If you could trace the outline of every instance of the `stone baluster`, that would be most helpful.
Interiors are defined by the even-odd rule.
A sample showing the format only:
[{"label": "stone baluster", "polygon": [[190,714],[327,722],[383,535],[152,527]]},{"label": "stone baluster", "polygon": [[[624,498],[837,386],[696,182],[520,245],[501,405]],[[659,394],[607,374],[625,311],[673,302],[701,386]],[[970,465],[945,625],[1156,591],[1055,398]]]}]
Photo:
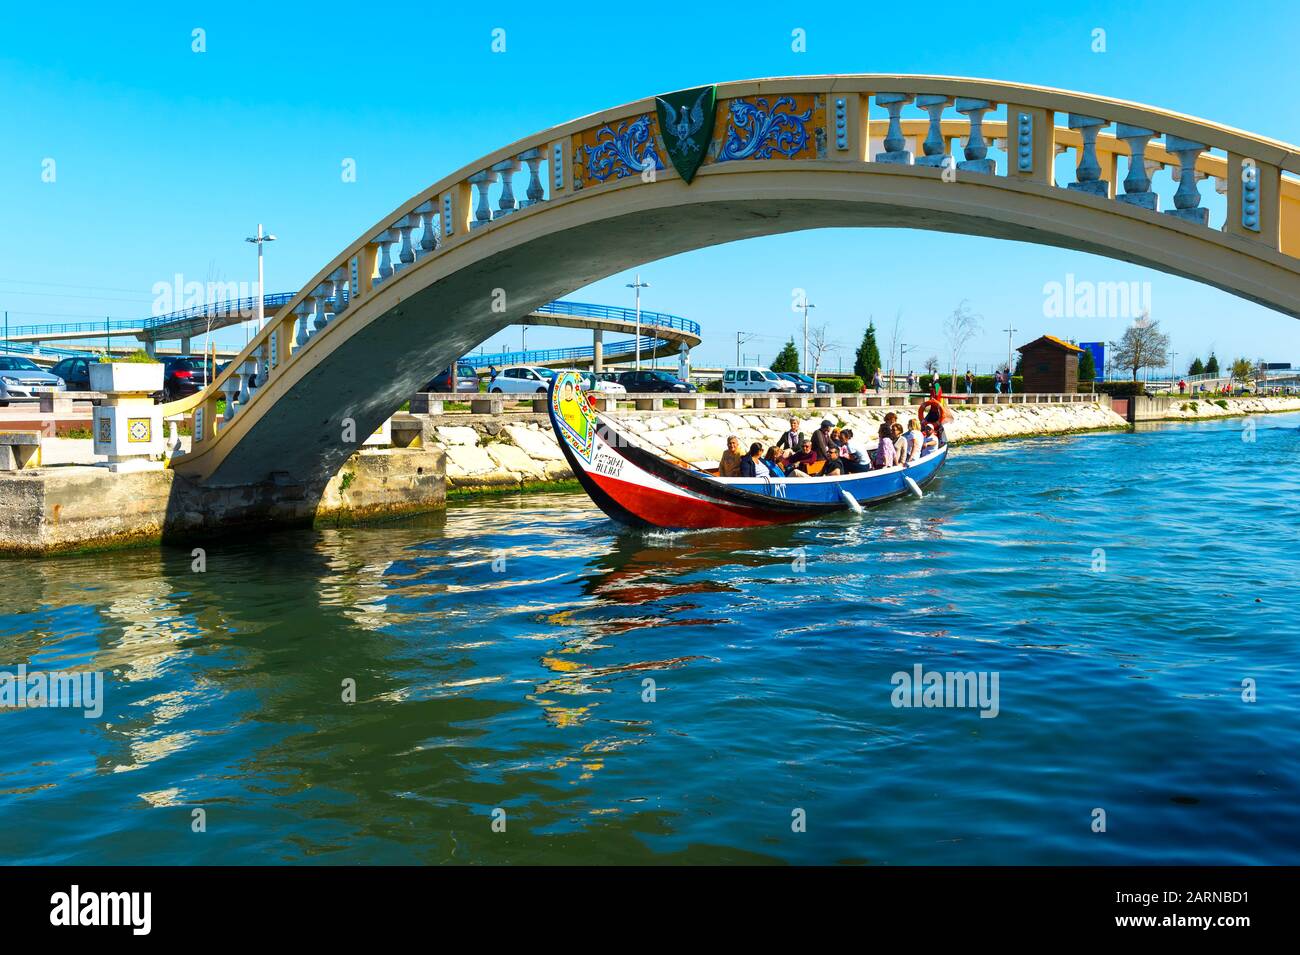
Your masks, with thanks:
[{"label": "stone baluster", "polygon": [[314,297],[315,309],[314,325],[316,334],[324,329],[328,323],[327,311],[328,307],[328,300],[334,284],[331,277],[316,288]]},{"label": "stone baluster", "polygon": [[439,248],[439,239],[437,234],[436,219],[437,215],[432,201],[428,201],[417,210],[421,217],[423,226],[417,256],[421,257],[430,254]]},{"label": "stone baluster", "polygon": [[240,388],[238,395],[238,402],[241,409],[250,399],[252,395],[252,391],[250,379],[254,373],[254,364],[251,360],[247,360],[239,366]]},{"label": "stone baluster", "polygon": [[519,204],[520,208],[526,207],[537,204],[543,200],[545,194],[540,175],[540,165],[543,159],[543,154],[541,148],[533,148],[520,154],[519,158],[527,166],[529,173],[529,179],[524,198]]},{"label": "stone baluster", "polygon": [[380,248],[380,257],[378,273],[374,279],[372,287],[376,287],[393,275],[394,271],[392,264],[390,250],[392,245],[397,241],[398,237],[395,229],[391,229],[379,235],[373,240]]},{"label": "stone baluster", "polygon": [[350,302],[346,287],[350,279],[350,263],[335,270],[331,277],[333,284],[333,294],[334,304],[331,310],[336,320],[345,310]]},{"label": "stone baluster", "polygon": [[401,244],[396,272],[415,262],[415,254],[412,246],[411,235],[413,231],[419,223],[417,215],[406,215],[397,223],[396,230],[400,236]]},{"label": "stone baluster", "polygon": [[957,162],[957,168],[961,170],[990,174],[996,174],[996,164],[994,160],[987,158],[988,146],[983,133],[984,114],[995,106],[990,100],[959,97],[955,100],[955,107],[957,112],[967,116],[970,128],[964,147],[964,161]]},{"label": "stone baluster", "polygon": [[915,164],[942,168],[948,166],[950,161],[942,131],[943,113],[953,101],[944,95],[925,94],[916,96],[916,106],[929,114],[929,124],[926,137],[922,145],[924,155],[915,159]]},{"label": "stone baluster", "polygon": [[1209,210],[1200,206],[1201,196],[1197,183],[1195,164],[1198,157],[1207,148],[1204,144],[1167,134],[1165,138],[1165,148],[1179,158],[1179,184],[1174,196],[1175,209],[1164,211],[1169,214],[1191,222],[1207,226]]},{"label": "stone baluster", "polygon": [[500,187],[500,193],[498,201],[498,209],[493,218],[501,218],[516,210],[517,204],[513,192],[513,175],[520,167],[518,160],[512,158],[495,164],[489,168],[498,175]]},{"label": "stone baluster", "polygon": [[226,379],[222,386],[222,390],[225,398],[225,405],[222,420],[227,422],[233,419],[236,414],[240,391],[240,378],[239,369],[235,369]]},{"label": "stone baluster", "polygon": [[879,162],[899,164],[913,164],[913,154],[906,149],[907,141],[901,131],[901,110],[903,106],[913,101],[913,95],[900,93],[877,93],[875,98],[878,105],[885,107],[889,113],[889,121],[886,135],[883,142],[885,152],[876,154],[875,161]]},{"label": "stone baluster", "polygon": [[248,388],[250,397],[262,386],[266,379],[266,364],[264,358],[264,346],[259,345],[251,354],[247,363],[249,370]]},{"label": "stone baluster", "polygon": [[310,306],[304,301],[297,305],[294,310],[296,316],[297,328],[297,332],[295,341],[298,348],[302,348],[307,344],[310,334],[310,329],[308,319],[308,315],[310,311]]},{"label": "stone baluster", "polygon": [[1116,125],[1116,138],[1125,142],[1129,149],[1130,157],[1127,174],[1124,180],[1124,193],[1116,196],[1119,201],[1159,212],[1159,196],[1151,190],[1151,180],[1147,166],[1145,151],[1150,140],[1155,134],[1153,130],[1121,123]]},{"label": "stone baluster", "polygon": [[472,230],[490,223],[492,216],[489,195],[489,190],[491,183],[491,174],[486,170],[468,176],[468,181],[476,191],[474,220],[470,224]]},{"label": "stone baluster", "polygon": [[1068,128],[1079,130],[1082,138],[1076,169],[1076,182],[1066,184],[1069,189],[1101,196],[1110,196],[1110,186],[1101,176],[1101,170],[1096,151],[1096,140],[1101,129],[1109,124],[1108,120],[1071,113],[1068,117]]}]

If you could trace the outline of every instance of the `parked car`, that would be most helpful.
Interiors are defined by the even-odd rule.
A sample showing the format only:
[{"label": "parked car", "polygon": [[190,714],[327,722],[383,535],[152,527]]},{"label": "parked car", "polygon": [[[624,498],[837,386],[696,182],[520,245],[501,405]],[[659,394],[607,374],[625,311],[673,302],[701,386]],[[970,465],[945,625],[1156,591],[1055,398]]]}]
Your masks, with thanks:
[{"label": "parked car", "polygon": [[193,394],[203,389],[213,378],[213,370],[209,367],[205,375],[205,360],[200,356],[166,356],[161,359],[164,366],[164,382],[161,397],[163,401],[173,401]]},{"label": "parked car", "polygon": [[545,393],[549,388],[550,380],[556,375],[553,370],[537,366],[519,365],[502,368],[487,386],[490,393]]},{"label": "parked car", "polygon": [[50,374],[57,376],[64,382],[67,391],[89,391],[89,359],[82,357],[62,359],[50,369]]},{"label": "parked car", "polygon": [[64,380],[58,376],[43,370],[29,359],[17,356],[5,355],[0,357],[0,406],[7,406],[10,400],[21,400],[34,399],[43,394],[65,391],[66,387]]},{"label": "parked car", "polygon": [[451,378],[451,371],[450,367],[444,369],[426,384],[422,390],[426,392],[439,393],[463,392],[478,393],[479,389],[479,380],[476,370],[472,364],[462,362],[457,364],[457,376],[454,388]]},{"label": "parked car", "polygon": [[584,383],[583,387],[590,392],[595,392],[607,395],[627,395],[627,389],[619,382],[608,377],[604,374],[598,375],[589,372],[577,372],[583,379]]},{"label": "parked car", "polygon": [[823,394],[833,393],[834,389],[829,383],[822,381],[816,381],[810,376],[799,373],[786,373],[777,373],[781,378],[795,383],[798,393],[815,393]]},{"label": "parked car", "polygon": [[773,392],[796,393],[795,383],[780,376],[769,369],[757,366],[725,368],[723,379],[723,391],[728,393],[747,392]]},{"label": "parked car", "polygon": [[619,374],[618,379],[628,393],[685,393],[697,391],[695,386],[676,377],[667,371],[643,369],[639,371],[626,371]]}]

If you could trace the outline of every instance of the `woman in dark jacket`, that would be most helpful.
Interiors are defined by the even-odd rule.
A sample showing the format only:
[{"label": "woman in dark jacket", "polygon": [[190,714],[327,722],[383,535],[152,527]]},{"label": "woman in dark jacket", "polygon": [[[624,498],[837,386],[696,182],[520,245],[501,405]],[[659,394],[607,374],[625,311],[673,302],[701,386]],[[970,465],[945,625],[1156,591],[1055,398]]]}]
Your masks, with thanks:
[{"label": "woman in dark jacket", "polygon": [[761,443],[755,442],[751,446],[747,454],[740,462],[740,477],[754,478],[768,472],[762,461],[763,448]]}]

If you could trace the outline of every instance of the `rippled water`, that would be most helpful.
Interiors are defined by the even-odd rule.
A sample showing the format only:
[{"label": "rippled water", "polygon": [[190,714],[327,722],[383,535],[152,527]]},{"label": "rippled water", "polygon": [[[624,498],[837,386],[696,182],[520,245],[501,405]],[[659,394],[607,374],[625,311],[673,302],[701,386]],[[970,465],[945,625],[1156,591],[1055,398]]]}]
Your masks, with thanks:
[{"label": "rippled water", "polygon": [[[1013,441],[958,449],[924,500],[777,530],[652,536],[616,529],[580,494],[548,494],[453,505],[444,516],[369,528],[283,534],[208,548],[206,573],[193,573],[187,549],[0,563],[0,665],[106,671],[106,707],[98,721],[68,709],[0,710],[0,861],[34,863],[520,862],[1075,863],[1300,863],[1296,582],[1300,581],[1300,415],[1256,419],[1256,442],[1242,441],[1242,421],[1156,426],[1142,432]],[[894,708],[891,676],[919,664],[929,671],[997,671],[1000,697],[996,719],[966,708]],[[206,832],[192,832],[193,809],[206,810]],[[356,680],[356,703],[341,701],[346,679]],[[1106,832],[1092,832],[1094,809],[1105,810]],[[1246,678],[1257,682],[1256,702],[1241,699]],[[491,828],[495,808],[505,809],[505,832]],[[795,810],[803,810],[807,831],[791,831]]]}]

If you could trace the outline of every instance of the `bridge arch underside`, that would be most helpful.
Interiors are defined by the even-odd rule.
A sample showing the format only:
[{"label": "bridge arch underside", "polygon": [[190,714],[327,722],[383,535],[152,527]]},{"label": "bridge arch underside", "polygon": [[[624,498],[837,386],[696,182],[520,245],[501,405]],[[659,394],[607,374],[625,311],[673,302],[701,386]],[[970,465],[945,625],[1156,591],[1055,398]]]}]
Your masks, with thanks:
[{"label": "bridge arch underside", "polygon": [[[1115,202],[1046,185],[969,175],[944,183],[938,170],[803,162],[797,171],[776,162],[707,166],[689,187],[676,178],[645,184],[635,178],[524,209],[477,231],[469,240],[400,271],[338,321],[332,322],[223,429],[219,440],[176,461],[180,472],[216,485],[257,483],[280,471],[309,486],[323,486],[363,440],[437,370],[536,308],[606,276],[675,254],[747,238],[821,228],[870,227],[923,229],[1031,242],[1098,254],[1197,280],[1300,318],[1300,272],[1294,259],[1242,239],[1139,208],[1116,209]],[[494,291],[505,290],[506,310],[493,312]],[[355,422],[355,441],[344,441],[345,418]]]}]

